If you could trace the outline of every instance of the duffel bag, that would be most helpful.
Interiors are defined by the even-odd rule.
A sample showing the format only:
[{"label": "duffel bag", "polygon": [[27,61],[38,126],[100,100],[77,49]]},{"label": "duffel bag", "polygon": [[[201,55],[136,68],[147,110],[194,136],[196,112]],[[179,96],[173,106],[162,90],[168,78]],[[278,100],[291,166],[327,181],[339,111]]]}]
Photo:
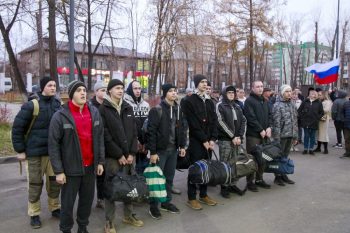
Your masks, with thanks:
[{"label": "duffel bag", "polygon": [[[134,170],[132,175],[124,174],[123,170],[125,166],[124,166],[114,174],[109,175],[106,179],[104,189],[106,199],[111,201],[134,202],[140,202],[148,198],[149,193],[148,190],[145,177],[138,175]],[[126,165],[127,167],[131,165]]]},{"label": "duffel bag", "polygon": [[257,171],[257,166],[253,156],[249,154],[248,154],[243,150],[241,150],[237,157],[236,166],[236,172],[237,178],[239,178],[247,176]]},{"label": "duffel bag", "polygon": [[166,202],[167,200],[166,183],[166,179],[160,167],[155,164],[149,164],[144,171],[144,177],[145,177],[149,192],[149,199],[152,201],[162,202]]},{"label": "duffel bag", "polygon": [[203,159],[196,162],[189,167],[188,172],[188,179],[191,184],[206,184],[215,186],[216,185],[230,184],[234,180],[235,176],[235,168],[231,167],[227,164],[219,161],[214,151],[213,152],[217,160],[205,160]]},{"label": "duffel bag", "polygon": [[265,162],[266,161],[272,161],[275,159],[281,158],[282,157],[282,153],[280,143],[277,141],[270,142],[269,140],[269,142],[258,145],[255,146],[251,152],[259,166],[263,165]]},{"label": "duffel bag", "polygon": [[291,159],[284,157],[277,159],[270,162],[267,162],[265,168],[265,172],[267,173],[286,174],[293,174],[294,172],[294,163]]}]

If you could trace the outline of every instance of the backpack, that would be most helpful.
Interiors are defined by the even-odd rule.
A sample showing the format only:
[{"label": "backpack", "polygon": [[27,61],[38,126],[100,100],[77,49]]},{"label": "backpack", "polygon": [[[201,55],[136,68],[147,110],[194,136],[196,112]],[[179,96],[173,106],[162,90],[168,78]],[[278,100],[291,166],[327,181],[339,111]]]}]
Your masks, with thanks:
[{"label": "backpack", "polygon": [[[144,140],[145,144],[147,144],[148,140],[147,141],[148,133],[148,124],[149,118],[147,117],[144,122],[141,129],[142,133],[142,136]],[[155,106],[156,109],[159,117],[160,120],[162,116],[162,107],[159,105]]]}]

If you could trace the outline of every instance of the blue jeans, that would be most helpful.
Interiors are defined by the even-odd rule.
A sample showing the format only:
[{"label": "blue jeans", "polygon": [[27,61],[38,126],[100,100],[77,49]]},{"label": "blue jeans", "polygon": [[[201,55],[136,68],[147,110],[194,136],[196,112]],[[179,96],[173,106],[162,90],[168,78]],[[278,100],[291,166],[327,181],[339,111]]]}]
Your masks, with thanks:
[{"label": "blue jeans", "polygon": [[304,150],[312,150],[315,144],[315,141],[316,129],[304,128],[303,127],[304,133]]}]

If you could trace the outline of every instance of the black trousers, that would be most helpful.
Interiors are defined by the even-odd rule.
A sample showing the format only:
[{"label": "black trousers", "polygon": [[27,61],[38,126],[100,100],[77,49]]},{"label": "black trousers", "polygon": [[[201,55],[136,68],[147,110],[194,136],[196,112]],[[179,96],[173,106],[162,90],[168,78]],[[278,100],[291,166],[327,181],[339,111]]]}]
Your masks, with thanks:
[{"label": "black trousers", "polygon": [[60,229],[63,232],[67,232],[71,231],[74,223],[73,218],[73,210],[75,201],[78,193],[79,196],[77,212],[77,221],[79,228],[84,229],[89,223],[89,218],[94,197],[95,181],[94,165],[85,168],[85,175],[81,176],[66,176],[66,183],[62,186],[61,195],[61,206]]},{"label": "black trousers", "polygon": [[104,173],[100,176],[96,176],[96,184],[97,194],[97,198],[101,200],[104,200],[104,184],[105,176],[105,172],[102,172]]},{"label": "black trousers", "polygon": [[[257,144],[261,144],[263,143],[263,139],[261,138],[257,138],[249,136],[247,136],[246,139],[246,147],[247,153],[251,153],[251,152],[253,149]],[[265,166],[263,165],[259,166],[258,165],[258,170],[257,172],[247,176],[246,178],[247,182],[248,183],[254,182],[253,181],[255,175],[255,180],[263,180],[263,172],[264,174]]]},{"label": "black trousers", "polygon": [[334,123],[336,129],[337,141],[338,144],[342,144],[342,132],[344,128],[344,122],[335,120]]}]

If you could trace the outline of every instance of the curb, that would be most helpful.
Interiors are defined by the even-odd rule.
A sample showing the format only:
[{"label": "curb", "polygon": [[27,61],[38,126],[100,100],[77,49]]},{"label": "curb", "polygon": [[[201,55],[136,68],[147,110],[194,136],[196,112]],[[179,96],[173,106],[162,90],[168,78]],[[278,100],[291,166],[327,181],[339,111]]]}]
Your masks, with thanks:
[{"label": "curb", "polygon": [[17,156],[6,156],[4,157],[0,157],[0,164],[7,164],[14,163],[18,162]]}]

